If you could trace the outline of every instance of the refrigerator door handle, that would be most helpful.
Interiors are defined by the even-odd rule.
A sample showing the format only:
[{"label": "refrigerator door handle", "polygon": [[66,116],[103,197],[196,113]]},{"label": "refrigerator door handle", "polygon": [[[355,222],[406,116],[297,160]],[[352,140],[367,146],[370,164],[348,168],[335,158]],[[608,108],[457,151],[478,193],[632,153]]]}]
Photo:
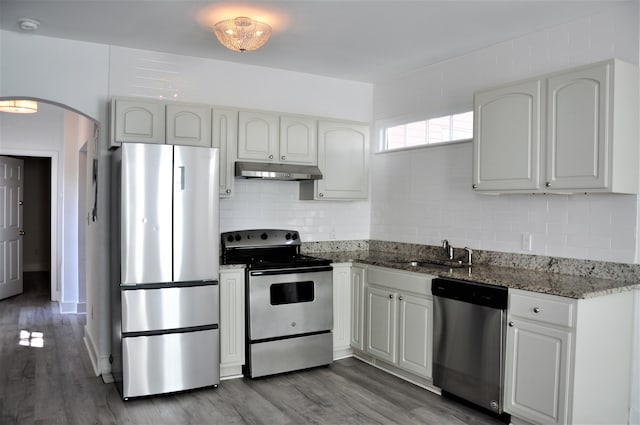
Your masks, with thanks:
[{"label": "refrigerator door handle", "polygon": [[180,188],[181,190],[185,190],[185,166],[181,166],[177,167],[180,169]]}]

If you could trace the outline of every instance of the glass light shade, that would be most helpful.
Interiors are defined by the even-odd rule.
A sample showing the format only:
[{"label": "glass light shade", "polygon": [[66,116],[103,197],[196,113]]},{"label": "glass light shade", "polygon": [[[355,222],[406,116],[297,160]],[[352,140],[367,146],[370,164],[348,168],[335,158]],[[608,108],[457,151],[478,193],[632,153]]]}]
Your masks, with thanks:
[{"label": "glass light shade", "polygon": [[36,101],[28,100],[2,100],[0,103],[0,112],[19,113],[37,113],[38,105]]},{"label": "glass light shade", "polygon": [[256,50],[265,44],[268,40],[272,31],[271,27],[267,24],[244,17],[236,17],[238,18],[221,21],[214,25],[214,33],[221,44],[231,50],[241,52]]}]

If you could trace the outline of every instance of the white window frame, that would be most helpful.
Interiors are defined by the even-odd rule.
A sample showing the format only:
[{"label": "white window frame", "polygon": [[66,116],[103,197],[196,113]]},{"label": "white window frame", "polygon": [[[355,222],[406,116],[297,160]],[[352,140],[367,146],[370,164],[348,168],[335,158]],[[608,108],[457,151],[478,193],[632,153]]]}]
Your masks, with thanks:
[{"label": "white window frame", "polygon": [[[473,112],[473,108],[469,107],[462,111],[457,111],[440,115],[426,116],[423,114],[414,114],[402,117],[392,119],[380,120],[376,122],[375,130],[377,135],[377,146],[376,153],[386,153],[399,152],[404,150],[408,150],[447,145],[471,141],[472,137],[464,139],[458,139],[434,143],[427,143],[391,149],[386,148],[387,141],[386,134],[387,129],[398,126],[447,117],[451,119],[455,115]],[[428,126],[426,126],[425,141],[428,134]]]}]

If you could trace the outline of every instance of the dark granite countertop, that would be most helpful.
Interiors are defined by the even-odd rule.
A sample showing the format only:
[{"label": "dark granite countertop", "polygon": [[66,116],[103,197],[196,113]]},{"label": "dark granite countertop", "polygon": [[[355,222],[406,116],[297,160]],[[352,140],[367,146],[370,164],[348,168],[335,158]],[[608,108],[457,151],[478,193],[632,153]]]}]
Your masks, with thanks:
[{"label": "dark granite countertop", "polygon": [[409,261],[424,259],[408,258],[399,258],[397,254],[390,254],[385,252],[367,251],[344,251],[340,252],[313,252],[315,256],[331,259],[335,263],[345,262],[366,264],[445,277],[496,285],[577,299],[590,298],[640,288],[639,282],[627,282],[618,280],[579,276],[506,267],[493,266],[478,264],[470,267],[444,269],[440,267],[420,266],[411,266]]}]

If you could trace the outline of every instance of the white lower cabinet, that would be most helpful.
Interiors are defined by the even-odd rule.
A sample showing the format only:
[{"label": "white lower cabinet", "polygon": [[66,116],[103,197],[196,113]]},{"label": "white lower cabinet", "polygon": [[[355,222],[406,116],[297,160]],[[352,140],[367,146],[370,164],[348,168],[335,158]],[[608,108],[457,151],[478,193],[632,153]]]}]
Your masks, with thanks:
[{"label": "white lower cabinet", "polygon": [[567,396],[567,377],[572,339],[572,333],[567,330],[562,330],[547,326],[522,321],[508,330],[507,351],[510,355],[507,362],[506,409],[514,415],[541,423],[558,424],[567,422],[566,400]]},{"label": "white lower cabinet", "polygon": [[245,361],[245,269],[222,269],[220,273],[220,368],[220,375],[221,379],[242,376],[242,367]]},{"label": "white lower cabinet", "polygon": [[432,300],[425,297],[420,297],[407,294],[398,295],[399,307],[398,366],[423,377],[432,378],[432,330],[433,304]]},{"label": "white lower cabinet", "polygon": [[519,290],[510,290],[509,297],[505,375],[505,410],[512,415],[514,423],[521,421],[537,424],[629,423],[629,397],[631,366],[633,315],[633,291],[579,300]]},{"label": "white lower cabinet", "polygon": [[367,268],[365,293],[366,305],[365,325],[366,333],[365,351],[373,357],[390,363],[394,366],[423,378],[431,379],[433,316],[433,306],[430,288],[433,276],[376,267]]},{"label": "white lower cabinet", "polygon": [[333,270],[333,358],[337,359],[350,356],[352,352],[350,345],[351,341],[350,333],[351,323],[351,263],[333,263]]}]

